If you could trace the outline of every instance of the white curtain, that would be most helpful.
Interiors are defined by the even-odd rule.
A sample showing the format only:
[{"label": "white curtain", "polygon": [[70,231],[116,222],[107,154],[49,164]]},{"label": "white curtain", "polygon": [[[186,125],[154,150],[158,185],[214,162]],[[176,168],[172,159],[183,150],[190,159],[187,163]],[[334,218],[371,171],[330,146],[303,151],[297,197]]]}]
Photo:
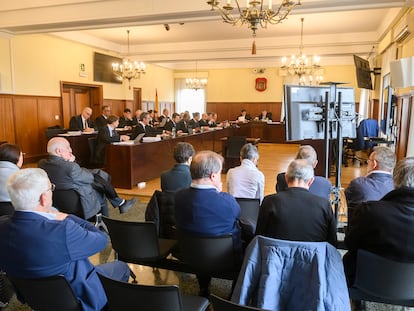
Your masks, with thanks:
[{"label": "white curtain", "polygon": [[205,90],[203,89],[193,90],[195,89],[188,89],[186,86],[185,79],[175,79],[175,92],[176,112],[180,113],[186,110],[190,112],[190,115],[195,112],[199,112],[201,113],[205,112],[206,106]]}]

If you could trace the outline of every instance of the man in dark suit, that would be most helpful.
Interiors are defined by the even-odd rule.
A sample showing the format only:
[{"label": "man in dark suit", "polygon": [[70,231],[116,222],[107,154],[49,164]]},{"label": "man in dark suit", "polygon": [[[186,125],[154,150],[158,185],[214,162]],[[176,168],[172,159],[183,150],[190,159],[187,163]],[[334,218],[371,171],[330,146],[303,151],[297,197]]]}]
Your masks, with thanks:
[{"label": "man in dark suit", "polygon": [[[309,188],[309,191],[314,194],[329,200],[332,186],[331,182],[326,178],[319,176],[314,176],[314,180]],[[295,159],[304,159],[308,161],[310,165],[314,168],[317,166],[318,162],[317,158],[317,154],[315,150],[311,145],[307,145],[300,146],[296,155]],[[276,192],[285,191],[288,187],[286,179],[286,173],[282,172],[277,175]]]},{"label": "man in dark suit", "polygon": [[119,120],[118,128],[124,128],[129,130],[133,129],[131,128],[137,124],[132,116],[131,110],[129,108],[125,108],[123,112],[123,116],[120,117]]},{"label": "man in dark suit", "polygon": [[343,259],[346,277],[349,285],[353,285],[356,265],[356,258],[358,249],[363,249],[381,256],[402,262],[414,262],[414,157],[401,159],[396,165],[393,172],[393,178],[395,189],[391,191],[378,201],[371,201],[363,202],[356,207],[351,221],[346,232],[345,241],[348,250]]},{"label": "man in dark suit", "polygon": [[265,110],[262,111],[260,115],[255,119],[258,119],[260,121],[267,121],[272,120],[272,114],[271,112],[267,112],[266,108]]},{"label": "man in dark suit", "polygon": [[379,200],[390,191],[394,189],[394,185],[392,176],[392,172],[395,165],[396,159],[395,153],[390,148],[383,146],[375,146],[369,157],[367,167],[367,175],[358,177],[352,180],[345,191],[345,194],[347,201],[348,208],[352,209],[357,205],[362,202],[375,200]]},{"label": "man in dark suit", "polygon": [[190,119],[190,115],[189,112],[185,112],[181,120],[177,123],[176,127],[177,133],[189,133],[188,127]]},{"label": "man in dark suit", "polygon": [[193,114],[193,118],[190,120],[188,125],[196,132],[198,132],[200,130],[200,126],[199,122],[201,117],[199,112],[194,112]]},{"label": "man in dark suit", "polygon": [[288,189],[279,193],[266,196],[263,201],[261,206],[256,229],[256,235],[262,235],[278,239],[298,241],[319,242],[325,241],[336,247],[337,240],[336,235],[336,223],[331,206],[328,200],[315,195],[309,192],[309,188],[313,181],[313,168],[307,160],[302,159],[298,160],[294,160],[289,164],[287,172]]},{"label": "man in dark suit", "polygon": [[116,142],[125,141],[129,140],[129,136],[125,135],[119,135],[115,129],[116,129],[119,124],[119,120],[117,116],[112,115],[107,118],[107,124],[99,129],[96,143],[95,156],[95,163],[105,163],[106,157],[106,149],[107,145]]},{"label": "man in dark suit", "polygon": [[85,107],[80,115],[74,116],[70,119],[69,128],[69,130],[74,131],[92,132],[94,129],[93,124],[90,118],[92,114],[92,109],[89,107]]},{"label": "man in dark suit", "polygon": [[102,114],[95,119],[95,127],[98,131],[101,128],[106,126],[108,117],[111,115],[111,109],[108,105],[104,105],[103,107],[102,105]]},{"label": "man in dark suit", "polygon": [[126,263],[115,261],[94,267],[88,258],[106,247],[108,243],[107,235],[87,221],[72,215],[61,213],[52,207],[52,192],[55,186],[50,183],[46,172],[38,168],[21,169],[9,179],[7,186],[15,211],[14,216],[5,216],[0,218],[0,267],[10,276],[20,278],[40,278],[58,275],[63,275],[69,283],[82,306],[82,310],[92,311],[101,310],[105,307],[107,300],[104,289],[98,277],[97,272],[117,280],[128,282],[130,271]]},{"label": "man in dark suit", "polygon": [[140,134],[145,132],[145,136],[150,137],[155,137],[155,136],[163,133],[164,131],[161,129],[155,128],[150,125],[151,117],[149,113],[147,112],[142,112],[140,116],[140,120],[133,130],[132,135],[131,133],[130,139],[134,139]]},{"label": "man in dark suit", "polygon": [[40,160],[38,165],[48,173],[50,179],[56,186],[58,190],[72,189],[79,193],[85,219],[88,219],[100,212],[105,215],[108,215],[107,198],[114,207],[118,207],[121,213],[125,213],[136,203],[136,199],[126,200],[120,198],[113,187],[110,183],[110,176],[104,171],[97,169],[90,170],[80,167],[76,162],[69,143],[64,137],[55,137],[48,141],[47,150],[49,155],[48,158]]},{"label": "man in dark suit", "polygon": [[170,192],[174,192],[178,190],[188,188],[191,183],[190,165],[195,151],[192,145],[188,143],[183,142],[179,142],[174,148],[174,157],[176,164],[170,170],[166,171],[161,174],[161,187],[162,191]]},{"label": "man in dark suit", "polygon": [[158,120],[159,124],[159,128],[160,127],[164,128],[167,123],[170,119],[169,114],[169,110],[166,108],[164,108],[162,114],[159,118]]},{"label": "man in dark suit", "polygon": [[177,113],[173,113],[172,117],[166,124],[164,128],[165,131],[169,133],[172,133],[173,131],[174,128],[176,132],[177,130],[177,124],[180,120],[180,115]]}]

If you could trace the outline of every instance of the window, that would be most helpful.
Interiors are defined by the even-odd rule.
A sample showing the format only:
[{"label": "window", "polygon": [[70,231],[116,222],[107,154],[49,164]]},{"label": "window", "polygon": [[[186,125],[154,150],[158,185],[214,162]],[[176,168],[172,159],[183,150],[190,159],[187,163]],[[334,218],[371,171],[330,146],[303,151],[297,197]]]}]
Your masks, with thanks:
[{"label": "window", "polygon": [[187,110],[190,112],[190,115],[195,112],[199,112],[201,113],[205,112],[206,106],[205,93],[205,89],[201,89],[195,90],[186,88],[185,79],[175,79],[176,112],[180,113]]}]

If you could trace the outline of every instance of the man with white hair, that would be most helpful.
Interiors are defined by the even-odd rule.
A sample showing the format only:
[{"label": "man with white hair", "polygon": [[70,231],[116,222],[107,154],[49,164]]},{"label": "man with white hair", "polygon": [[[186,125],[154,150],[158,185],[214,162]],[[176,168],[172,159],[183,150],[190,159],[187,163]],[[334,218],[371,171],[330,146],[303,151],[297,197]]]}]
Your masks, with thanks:
[{"label": "man with white hair", "polygon": [[263,199],[264,195],[264,176],[262,172],[258,170],[257,166],[259,155],[257,148],[250,143],[243,145],[240,151],[240,155],[241,165],[237,167],[228,170],[226,182],[227,184],[227,191],[236,198],[253,198],[260,199],[260,203]]},{"label": "man with white hair", "polygon": [[93,122],[91,121],[92,109],[89,107],[85,107],[80,115],[74,116],[70,119],[69,128],[70,130],[75,131],[91,132],[94,131]]},{"label": "man with white hair", "polygon": [[124,262],[116,261],[94,267],[87,258],[107,247],[108,240],[106,234],[88,222],[75,216],[62,213],[52,207],[52,193],[55,187],[50,182],[45,171],[38,168],[29,168],[20,170],[10,177],[6,186],[16,213],[11,216],[0,217],[0,266],[9,276],[19,278],[41,278],[56,275],[63,275],[69,283],[82,306],[82,310],[95,311],[100,310],[106,305],[107,299],[97,272],[111,278],[123,281],[128,281],[130,273],[128,266]]},{"label": "man with white hair", "polygon": [[110,183],[110,176],[105,172],[99,169],[88,170],[79,166],[75,161],[75,157],[72,152],[69,142],[63,137],[55,137],[50,139],[47,146],[48,158],[39,161],[39,167],[45,170],[49,176],[50,180],[54,183],[59,190],[72,189],[79,193],[85,219],[88,219],[99,212],[107,216],[109,215],[106,198],[109,200],[114,207],[119,208],[120,213],[125,213],[136,203],[136,199],[127,200],[120,198],[113,187]]},{"label": "man with white hair", "polygon": [[262,203],[256,228],[256,234],[278,239],[296,241],[319,242],[325,241],[336,247],[337,240],[336,235],[336,223],[331,206],[329,201],[314,194],[310,193],[309,188],[314,179],[313,168],[306,159],[298,159],[291,162],[286,173],[286,177],[288,185],[288,189],[279,193],[266,196]]},{"label": "man with white hair", "polygon": [[[327,178],[320,176],[314,176],[314,180],[309,189],[310,192],[321,197],[325,198],[329,200],[332,186],[331,182]],[[317,154],[315,150],[311,145],[307,145],[300,146],[296,155],[294,159],[303,159],[307,160],[312,167],[315,169],[318,163]],[[285,191],[288,187],[285,175],[285,173],[279,173],[277,176],[276,188],[276,192]]]}]

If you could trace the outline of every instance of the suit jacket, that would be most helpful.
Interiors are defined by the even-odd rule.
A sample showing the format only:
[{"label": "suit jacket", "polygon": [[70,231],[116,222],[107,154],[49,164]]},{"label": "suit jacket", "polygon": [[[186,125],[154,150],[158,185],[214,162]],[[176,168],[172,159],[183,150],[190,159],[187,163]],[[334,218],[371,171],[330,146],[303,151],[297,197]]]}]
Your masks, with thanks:
[{"label": "suit jacket", "polygon": [[[76,115],[78,116],[73,116],[70,120],[69,126],[69,130],[76,131],[82,131],[85,129],[83,124],[81,115]],[[89,128],[93,128],[93,122],[89,119],[86,120]]]},{"label": "suit jacket", "polygon": [[101,210],[101,205],[99,195],[92,186],[94,180],[94,176],[88,169],[82,168],[75,162],[66,161],[62,158],[50,154],[48,158],[40,160],[38,166],[46,171],[51,182],[55,184],[56,188],[61,190],[72,189],[79,193],[85,219],[88,219],[97,214]]},{"label": "suit jacket", "polygon": [[258,115],[258,119],[261,120],[272,120],[272,114],[271,112],[267,112],[266,115],[265,119],[262,118],[262,114]]},{"label": "suit jacket", "polygon": [[171,120],[170,120],[165,124],[164,129],[169,132],[173,132],[172,131],[173,128],[177,129],[177,124],[175,123]]},{"label": "suit jacket", "polygon": [[356,178],[351,181],[345,192],[346,197],[348,206],[354,206],[362,202],[374,200],[379,200],[385,195],[389,192],[394,189],[394,186],[392,174],[385,173],[372,171],[371,173],[366,176]]},{"label": "suit jacket", "polygon": [[150,137],[154,137],[159,134],[162,134],[163,130],[161,129],[155,128],[149,125],[145,126],[145,131],[143,125],[140,123],[138,123],[134,128],[132,133],[130,137],[132,140],[136,138],[139,134],[144,133],[145,133],[145,136]]},{"label": "suit jacket", "polygon": [[329,200],[316,196],[305,189],[297,187],[291,187],[279,193],[266,196],[263,201],[260,210],[256,230],[256,235],[262,235],[278,239],[297,241],[320,242],[328,242],[336,247],[337,240],[336,235],[336,223]]},{"label": "suit jacket", "polygon": [[174,167],[169,170],[162,173],[161,176],[161,187],[162,191],[170,192],[174,192],[181,189],[189,188],[191,184],[192,180],[189,165],[185,164],[180,164],[176,163]]},{"label": "suit jacket", "polygon": [[237,251],[241,251],[241,238],[240,229],[238,223],[238,219],[240,216],[240,208],[234,197],[227,193],[223,192],[219,192],[214,188],[202,189],[190,187],[176,192],[175,197],[175,211],[176,225],[178,229],[182,230],[202,236],[217,236],[232,233],[234,249]]},{"label": "suit jacket", "polygon": [[188,133],[188,123],[183,120],[182,120],[178,122],[176,126],[176,130],[178,131],[180,130],[184,133]]},{"label": "suit jacket", "polygon": [[[327,179],[323,177],[319,176],[314,176],[314,180],[309,189],[310,192],[316,195],[329,200],[332,186],[331,182]],[[286,191],[285,190],[289,188],[288,187],[285,176],[286,176],[286,173],[280,173],[277,175],[276,192]]]},{"label": "suit jacket", "polygon": [[200,126],[199,121],[194,120],[196,119],[191,119],[188,124],[188,126],[194,129],[199,128]]},{"label": "suit jacket", "polygon": [[107,124],[107,119],[102,115],[98,116],[95,120],[95,126],[97,130],[101,129],[101,128],[106,126],[108,123]]},{"label": "suit jacket", "polygon": [[120,136],[116,131],[114,128],[112,131],[112,137],[108,126],[106,126],[101,128],[98,132],[97,141],[96,140],[95,158],[95,162],[98,163],[105,163],[106,161],[106,149],[107,145],[112,143],[113,142],[119,142],[120,140]]},{"label": "suit jacket", "polygon": [[348,251],[343,258],[345,271],[349,284],[352,284],[355,272],[357,250],[362,249],[395,260],[405,262],[414,262],[414,188],[403,187],[391,191],[378,201],[372,201],[364,202],[357,206],[353,214],[352,220],[348,225],[348,229],[345,237],[345,241]]},{"label": "suit jacket", "polygon": [[70,214],[64,221],[51,220],[34,212],[24,212],[16,211],[14,215],[0,218],[0,250],[0,265],[5,272],[11,276],[23,278],[38,278],[63,274],[81,303],[84,311],[97,311],[102,309],[107,301],[105,293],[94,267],[87,258],[105,248],[108,242],[106,235],[90,223]]},{"label": "suit jacket", "polygon": [[198,122],[200,127],[203,126],[209,126],[209,125],[208,121],[201,119],[200,118],[199,122]]},{"label": "suit jacket", "polygon": [[128,119],[123,116],[122,115],[119,119],[119,123],[118,128],[125,128],[123,127],[128,126],[132,127],[136,125],[135,121],[132,117],[132,119]]}]

